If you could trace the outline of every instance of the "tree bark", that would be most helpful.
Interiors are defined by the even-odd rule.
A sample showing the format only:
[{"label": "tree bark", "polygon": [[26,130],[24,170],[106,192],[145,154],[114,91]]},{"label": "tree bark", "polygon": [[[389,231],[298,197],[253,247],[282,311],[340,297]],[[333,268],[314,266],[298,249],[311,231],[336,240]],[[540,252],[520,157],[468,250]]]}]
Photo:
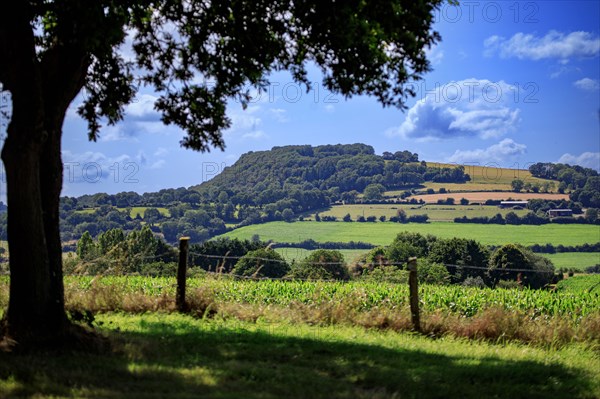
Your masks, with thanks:
[{"label": "tree bark", "polygon": [[42,344],[48,346],[65,343],[78,331],[72,328],[65,313],[62,265],[62,251],[59,226],[59,199],[62,188],[63,168],[61,157],[62,126],[68,106],[83,86],[85,73],[89,64],[84,53],[76,49],[59,46],[46,52],[41,61],[37,59],[31,26],[25,9],[21,9],[20,18],[0,18],[6,24],[2,28],[11,30],[21,42],[0,42],[0,49],[6,55],[10,55],[9,66],[1,65],[0,77],[12,96],[12,115],[2,153],[7,179],[9,265],[11,274],[8,308],[0,325],[0,334],[23,347]]}]

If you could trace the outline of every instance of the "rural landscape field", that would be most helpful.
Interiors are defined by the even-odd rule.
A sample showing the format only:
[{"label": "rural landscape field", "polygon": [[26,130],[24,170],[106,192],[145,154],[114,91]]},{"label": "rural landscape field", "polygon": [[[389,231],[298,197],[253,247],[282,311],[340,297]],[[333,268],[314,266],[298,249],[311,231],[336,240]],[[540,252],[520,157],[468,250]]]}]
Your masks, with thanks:
[{"label": "rural landscape field", "polygon": [[600,399],[600,31],[600,2],[578,0],[499,2],[369,0],[215,1],[133,0],[129,1],[32,0],[4,6],[0,19],[0,399],[158,398],[499,399]]}]

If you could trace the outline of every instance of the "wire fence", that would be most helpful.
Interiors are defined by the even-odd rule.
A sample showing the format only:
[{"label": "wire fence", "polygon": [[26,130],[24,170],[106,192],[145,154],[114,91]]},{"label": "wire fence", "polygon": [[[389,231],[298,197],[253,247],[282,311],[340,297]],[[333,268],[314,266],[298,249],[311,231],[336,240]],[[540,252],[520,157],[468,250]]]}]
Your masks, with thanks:
[{"label": "wire fence", "polygon": [[[138,262],[140,265],[172,259],[169,263],[175,263],[179,254],[176,250],[150,255],[143,252],[135,254],[125,252],[126,248],[123,242],[116,245],[107,252],[92,258],[75,258],[79,269],[84,271],[100,264],[106,266],[101,274],[113,274],[123,268],[124,261],[130,264]],[[235,274],[230,271],[225,271],[227,262],[237,262],[242,259],[256,262],[258,266],[267,263],[274,263],[289,264],[290,262],[284,259],[277,259],[243,255],[223,255],[207,254],[193,251],[188,254],[194,264],[190,265],[188,259],[188,267],[198,267],[210,274],[252,280],[316,280],[287,277],[274,277],[252,276]],[[546,270],[542,270],[519,268],[492,268],[485,266],[445,263],[439,263],[448,269],[459,270],[465,269],[489,272],[547,274],[552,272]],[[402,268],[407,265],[407,262],[382,260],[376,262],[358,261],[352,262],[363,268],[375,268],[383,266],[392,266]],[[348,262],[344,261],[326,262],[300,260],[298,263],[310,266],[347,266]],[[214,270],[203,268],[201,264],[196,264],[200,258],[209,261],[218,261]],[[0,275],[9,274],[8,267],[8,261],[0,269]],[[328,281],[322,279],[318,281]]]}]

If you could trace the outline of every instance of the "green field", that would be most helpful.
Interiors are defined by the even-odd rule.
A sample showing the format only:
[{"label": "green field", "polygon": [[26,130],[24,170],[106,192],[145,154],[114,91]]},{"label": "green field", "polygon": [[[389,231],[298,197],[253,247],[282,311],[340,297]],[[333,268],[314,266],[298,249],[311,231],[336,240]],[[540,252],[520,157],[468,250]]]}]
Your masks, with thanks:
[{"label": "green field", "polygon": [[[427,205],[423,206],[400,204],[351,204],[347,205],[334,205],[328,211],[319,212],[319,216],[334,216],[341,221],[344,216],[349,213],[354,221],[359,216],[374,216],[378,218],[383,215],[388,219],[393,216],[397,216],[397,212],[401,209],[405,211],[407,216],[427,214],[431,221],[452,221],[457,217],[461,217],[466,216],[470,218],[487,216],[491,217],[499,213],[504,216],[511,211],[520,216],[526,215],[529,211],[524,209],[522,210],[502,209],[496,206],[475,205],[477,206],[468,205],[464,206],[460,205]],[[309,217],[314,220],[314,213]]]},{"label": "green field", "polygon": [[[308,256],[314,250],[309,250],[298,248],[276,248],[275,251],[282,255],[288,262],[294,261],[298,261],[302,260]],[[338,250],[344,256],[344,260],[348,263],[352,262],[354,260],[361,255],[369,251],[365,249],[342,249]]]},{"label": "green field", "polygon": [[578,275],[563,280],[558,283],[557,286],[558,291],[562,293],[585,294],[591,294],[599,297],[600,291],[600,274],[592,274],[590,275]]},{"label": "green field", "polygon": [[549,258],[554,264],[558,268],[572,268],[582,270],[589,266],[593,266],[600,263],[600,253],[586,253],[578,252],[576,253],[565,253],[545,254],[541,254],[545,257]]},{"label": "green field", "polygon": [[533,348],[515,344],[497,345],[446,338],[434,340],[409,334],[341,326],[319,326],[243,322],[236,320],[204,320],[182,315],[149,313],[140,315],[106,314],[98,317],[101,332],[109,336],[114,343],[113,351],[99,354],[79,353],[58,353],[0,354],[0,397],[9,398],[246,398],[462,398],[591,398],[600,395],[600,363],[597,355],[583,347],[571,346],[561,349]]},{"label": "green field", "polygon": [[[132,207],[130,213],[130,218],[135,218],[138,213],[142,219],[144,216],[145,211],[151,207]],[[161,207],[156,207],[156,208],[160,213],[161,215],[166,217],[170,217],[170,214],[167,208]]]},{"label": "green field", "polygon": [[418,232],[425,234],[432,234],[442,238],[462,237],[477,240],[484,244],[491,245],[501,245],[507,243],[519,243],[523,245],[541,244],[550,243],[556,245],[580,245],[586,243],[595,243],[600,241],[600,226],[590,225],[566,225],[552,224],[539,226],[519,225],[495,225],[461,224],[442,222],[435,222],[424,224],[375,223],[315,222],[306,221],[290,223],[282,222],[273,222],[257,225],[246,226],[227,233],[223,236],[232,238],[249,239],[256,234],[263,240],[272,240],[276,242],[300,242],[308,239],[312,239],[318,242],[338,242],[361,241],[379,245],[388,245],[398,233],[403,231]]}]

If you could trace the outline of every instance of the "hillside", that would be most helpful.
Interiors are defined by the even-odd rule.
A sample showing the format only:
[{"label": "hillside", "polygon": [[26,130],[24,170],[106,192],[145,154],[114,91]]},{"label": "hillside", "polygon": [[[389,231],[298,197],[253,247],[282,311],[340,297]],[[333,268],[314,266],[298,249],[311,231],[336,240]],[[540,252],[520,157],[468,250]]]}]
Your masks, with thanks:
[{"label": "hillside", "polygon": [[[233,165],[211,180],[200,185],[191,187],[206,196],[224,190],[228,192],[230,198],[235,197],[238,203],[250,203],[261,205],[275,202],[285,198],[297,199],[297,192],[308,193],[309,197],[320,197],[324,194],[332,201],[353,202],[363,190],[369,199],[380,199],[384,191],[405,189],[420,187],[425,182],[448,183],[463,183],[471,180],[462,166],[430,166],[423,162],[419,162],[418,155],[408,151],[386,152],[381,156],[375,154],[373,147],[363,144],[320,146],[293,146],[275,147],[269,151],[250,152],[245,154]],[[309,198],[317,203],[304,203],[304,210],[317,207],[322,204],[324,198]]]}]

